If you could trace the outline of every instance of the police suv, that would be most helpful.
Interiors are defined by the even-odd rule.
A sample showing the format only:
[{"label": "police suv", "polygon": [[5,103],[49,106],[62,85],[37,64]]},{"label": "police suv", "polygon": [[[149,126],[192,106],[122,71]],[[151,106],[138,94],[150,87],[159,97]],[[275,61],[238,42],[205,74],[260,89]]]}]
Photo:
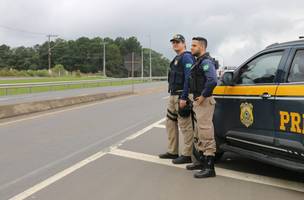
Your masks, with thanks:
[{"label": "police suv", "polygon": [[265,49],[252,57],[234,71],[225,73],[222,78],[221,83],[214,89],[214,96],[217,101],[214,117],[215,132],[218,145],[218,156],[221,156],[223,152],[228,151],[240,154],[252,159],[304,173],[304,40],[299,40],[283,43],[277,43],[269,46]]}]

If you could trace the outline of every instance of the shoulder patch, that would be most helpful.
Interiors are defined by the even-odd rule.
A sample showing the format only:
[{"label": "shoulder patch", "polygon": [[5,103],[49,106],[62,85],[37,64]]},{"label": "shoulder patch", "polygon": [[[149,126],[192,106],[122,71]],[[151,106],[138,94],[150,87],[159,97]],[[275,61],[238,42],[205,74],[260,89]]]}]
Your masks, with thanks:
[{"label": "shoulder patch", "polygon": [[184,66],[187,68],[191,68],[192,66],[192,64],[190,63],[188,63]]},{"label": "shoulder patch", "polygon": [[206,71],[209,69],[209,65],[208,64],[204,64],[206,65],[203,65],[203,70]]}]

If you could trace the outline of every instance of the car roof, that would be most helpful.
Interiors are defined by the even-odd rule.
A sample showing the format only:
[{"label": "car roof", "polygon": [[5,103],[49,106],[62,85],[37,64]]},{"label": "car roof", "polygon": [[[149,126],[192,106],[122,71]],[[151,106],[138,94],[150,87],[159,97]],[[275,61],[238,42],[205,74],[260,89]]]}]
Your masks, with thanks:
[{"label": "car roof", "polygon": [[270,45],[266,47],[266,50],[270,49],[281,48],[285,48],[297,46],[304,46],[304,41],[302,38],[301,40],[289,41],[290,42],[279,43],[275,43]]}]

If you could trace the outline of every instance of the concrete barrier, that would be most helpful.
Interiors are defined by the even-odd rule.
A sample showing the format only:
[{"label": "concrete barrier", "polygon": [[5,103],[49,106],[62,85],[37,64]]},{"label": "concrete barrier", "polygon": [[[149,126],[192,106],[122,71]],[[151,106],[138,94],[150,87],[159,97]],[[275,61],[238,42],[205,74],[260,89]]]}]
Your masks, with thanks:
[{"label": "concrete barrier", "polygon": [[0,106],[0,119],[8,118],[38,112],[45,111],[58,108],[84,103],[103,100],[115,97],[133,94],[132,92],[128,91],[118,91],[120,92],[99,93],[101,94],[86,95],[82,96],[70,97],[61,99],[57,99],[41,101],[23,103],[8,105],[4,105]]}]

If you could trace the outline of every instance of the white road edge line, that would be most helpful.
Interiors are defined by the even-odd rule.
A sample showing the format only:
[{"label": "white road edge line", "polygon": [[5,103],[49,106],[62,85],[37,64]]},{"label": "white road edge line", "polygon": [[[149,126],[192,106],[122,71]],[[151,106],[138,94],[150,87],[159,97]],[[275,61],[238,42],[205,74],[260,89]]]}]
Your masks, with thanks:
[{"label": "white road edge line", "polygon": [[60,163],[69,159],[78,154],[86,151],[90,149],[91,148],[96,147],[100,145],[104,142],[121,135],[122,134],[130,130],[131,129],[135,128],[141,124],[148,121],[152,119],[150,118],[147,120],[143,120],[138,122],[119,131],[110,135],[110,136],[104,138],[88,145],[83,148],[79,149],[64,157],[49,163],[24,175],[4,184],[0,185],[0,192],[5,189],[31,176],[41,172]]},{"label": "white road edge line", "polygon": [[162,124],[158,124],[154,126],[157,128],[166,128],[166,126]]},{"label": "white road edge line", "polygon": [[22,200],[28,197],[46,187],[59,180],[75,171],[88,164],[107,154],[107,152],[99,152],[86,159],[81,161],[74,165],[52,176],[36,185],[21,193],[9,199],[10,200]]},{"label": "white road edge line", "polygon": [[[287,189],[300,192],[304,192],[304,184],[302,183],[291,181],[275,178],[247,173],[235,171],[218,167],[216,167],[216,171],[217,175],[221,176],[235,179],[245,181],[261,184],[272,186],[280,188]],[[126,150],[118,149],[116,149],[108,153],[110,154],[127,158],[143,161],[174,167],[185,169],[185,165],[176,165],[172,164],[171,160],[161,159],[160,159],[156,156],[142,153],[134,152]]]},{"label": "white road edge line", "polygon": [[166,119],[162,117],[162,119],[152,124],[120,141],[119,142],[104,150],[100,151],[93,155],[85,159],[66,169],[52,176],[41,182],[22,192],[9,199],[10,200],[23,200],[37,192],[45,188],[59,180],[72,173],[79,169],[96,160],[102,157],[112,151],[116,149],[120,146],[125,142],[136,138],[145,133],[153,128],[157,125],[161,123]]}]

